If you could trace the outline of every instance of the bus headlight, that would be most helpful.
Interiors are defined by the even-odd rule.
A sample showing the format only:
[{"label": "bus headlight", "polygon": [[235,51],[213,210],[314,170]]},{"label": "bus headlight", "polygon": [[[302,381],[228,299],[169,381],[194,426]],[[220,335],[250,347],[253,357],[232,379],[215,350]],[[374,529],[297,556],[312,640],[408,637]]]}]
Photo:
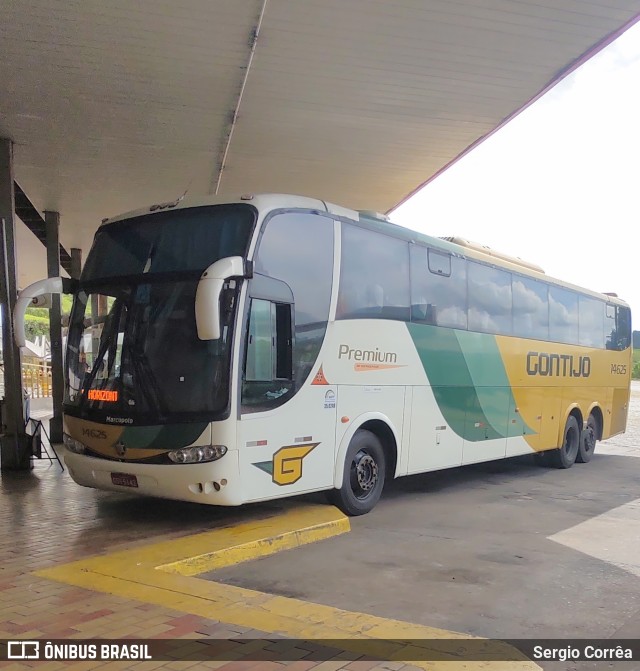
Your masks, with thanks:
[{"label": "bus headlight", "polygon": [[68,435],[69,434],[63,433],[63,443],[66,448],[71,452],[78,454],[84,454],[86,450],[86,446],[84,444]]},{"label": "bus headlight", "polygon": [[173,451],[167,453],[170,460],[175,463],[186,464],[201,463],[215,461],[225,455],[227,451],[227,447],[223,445],[210,445],[208,446],[188,447]]}]

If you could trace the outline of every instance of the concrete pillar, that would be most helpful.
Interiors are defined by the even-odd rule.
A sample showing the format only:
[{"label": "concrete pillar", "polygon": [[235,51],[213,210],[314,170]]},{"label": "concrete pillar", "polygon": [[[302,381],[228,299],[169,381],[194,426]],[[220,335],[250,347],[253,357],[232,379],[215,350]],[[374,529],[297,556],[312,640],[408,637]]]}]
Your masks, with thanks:
[{"label": "concrete pillar", "polygon": [[71,277],[74,279],[79,279],[80,277],[82,266],[82,250],[78,248],[71,248]]},{"label": "concrete pillar", "polygon": [[[64,385],[62,342],[61,307],[59,295],[53,293],[50,314],[50,334],[52,385],[53,415],[49,423],[49,434],[52,443],[61,443],[63,434],[62,409]],[[47,269],[48,277],[60,277],[60,255],[59,230],[60,216],[58,212],[50,211],[45,211],[47,261]]]},{"label": "concrete pillar", "polygon": [[5,470],[27,470],[31,467],[29,442],[25,432],[25,424],[20,350],[14,343],[12,317],[17,295],[15,244],[15,226],[14,215],[15,207],[13,161],[13,144],[11,140],[0,138],[0,304],[2,316],[3,369],[4,373],[3,432],[0,438],[0,469]]}]

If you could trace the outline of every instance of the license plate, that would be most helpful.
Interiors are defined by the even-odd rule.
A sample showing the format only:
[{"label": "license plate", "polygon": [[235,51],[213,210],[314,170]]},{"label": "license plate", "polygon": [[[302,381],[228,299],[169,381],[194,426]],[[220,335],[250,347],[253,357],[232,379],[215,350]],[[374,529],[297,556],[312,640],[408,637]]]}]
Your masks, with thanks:
[{"label": "license plate", "polygon": [[119,473],[111,473],[111,479],[113,484],[121,486],[138,488],[138,484],[136,475],[131,474]]}]

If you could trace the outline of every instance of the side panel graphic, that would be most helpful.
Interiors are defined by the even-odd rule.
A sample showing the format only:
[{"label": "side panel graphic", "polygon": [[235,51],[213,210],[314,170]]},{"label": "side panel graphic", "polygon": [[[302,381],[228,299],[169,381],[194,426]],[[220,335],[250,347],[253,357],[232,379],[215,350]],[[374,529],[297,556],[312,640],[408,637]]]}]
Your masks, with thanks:
[{"label": "side panel graphic", "polygon": [[494,336],[467,332],[457,332],[452,329],[414,324],[406,324],[417,350],[441,412],[452,430],[467,441],[473,442],[504,438],[516,432],[520,435],[534,432],[521,418],[516,420],[518,425],[514,426],[510,419],[509,408],[513,401],[511,386]]}]

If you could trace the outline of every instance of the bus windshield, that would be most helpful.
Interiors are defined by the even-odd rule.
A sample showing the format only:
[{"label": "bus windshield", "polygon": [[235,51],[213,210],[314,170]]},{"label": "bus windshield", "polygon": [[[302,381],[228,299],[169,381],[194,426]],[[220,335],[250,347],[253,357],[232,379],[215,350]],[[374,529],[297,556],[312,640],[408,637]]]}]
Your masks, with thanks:
[{"label": "bus windshield", "polygon": [[219,259],[231,256],[245,256],[255,221],[255,209],[248,204],[200,207],[156,213],[119,221],[101,227],[98,231],[83,271],[81,280],[83,284],[103,279],[148,277],[168,274],[191,273],[198,277],[210,265]]},{"label": "bus windshield", "polygon": [[254,223],[254,209],[240,205],[169,212],[132,219],[104,227],[98,232],[82,276],[70,322],[67,349],[67,380],[65,412],[99,421],[133,424],[154,424],[221,417],[228,409],[231,331],[237,290],[232,282],[222,303],[228,308],[222,314],[222,338],[214,341],[198,340],[195,317],[195,295],[200,275],[212,262],[228,256],[245,255]]}]

